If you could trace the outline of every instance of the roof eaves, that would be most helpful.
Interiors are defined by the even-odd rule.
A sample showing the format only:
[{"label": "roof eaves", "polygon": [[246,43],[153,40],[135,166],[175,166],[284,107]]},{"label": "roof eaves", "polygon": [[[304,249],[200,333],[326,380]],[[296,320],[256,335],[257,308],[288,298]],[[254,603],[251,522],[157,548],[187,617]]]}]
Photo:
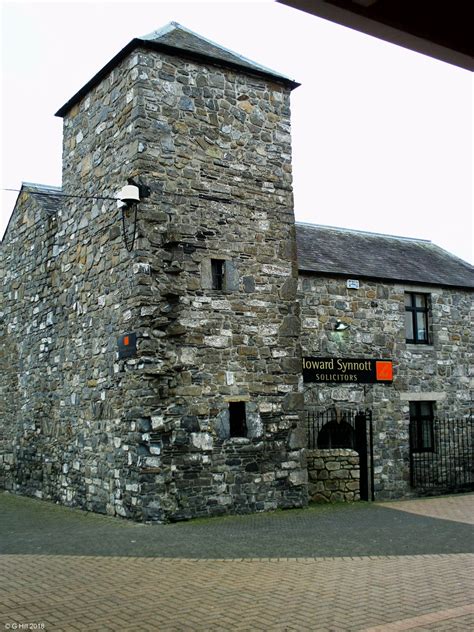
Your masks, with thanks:
[{"label": "roof eaves", "polygon": [[73,106],[107,75],[130,53],[139,45],[139,40],[135,38],[122,49],[103,67],[75,94],[55,113],[55,116],[64,117]]},{"label": "roof eaves", "polygon": [[134,38],[122,49],[55,113],[55,116],[64,117],[68,111],[106,76],[129,54],[134,50],[139,47],[151,50],[164,52],[174,56],[178,55],[182,57],[201,62],[209,63],[215,66],[227,67],[242,71],[248,74],[266,78],[285,85],[292,90],[300,86],[301,84],[282,75],[275,74],[268,70],[243,66],[238,63],[220,59],[200,53],[183,49],[156,41],[139,38]]},{"label": "roof eaves", "polygon": [[298,264],[298,269],[299,273],[315,275],[319,275],[324,277],[339,278],[353,278],[391,283],[399,283],[403,284],[430,287],[441,287],[474,291],[474,282],[470,284],[459,282],[450,283],[445,281],[431,281],[407,278],[400,278],[396,276],[391,277],[384,275],[380,275],[355,272],[342,271],[338,272],[325,270]]}]

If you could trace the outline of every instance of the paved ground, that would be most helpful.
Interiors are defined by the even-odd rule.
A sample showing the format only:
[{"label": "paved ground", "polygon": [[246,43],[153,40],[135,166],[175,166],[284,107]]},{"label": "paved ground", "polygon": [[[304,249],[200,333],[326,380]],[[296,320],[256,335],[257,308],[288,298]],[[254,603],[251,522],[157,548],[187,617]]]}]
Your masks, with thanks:
[{"label": "paved ground", "polygon": [[474,494],[390,503],[319,506],[304,510],[203,520],[171,525],[143,525],[65,508],[35,500],[0,493],[0,629],[90,630],[211,631],[265,631],[386,632],[404,630],[430,630],[439,631],[474,630],[474,542],[473,533]]}]

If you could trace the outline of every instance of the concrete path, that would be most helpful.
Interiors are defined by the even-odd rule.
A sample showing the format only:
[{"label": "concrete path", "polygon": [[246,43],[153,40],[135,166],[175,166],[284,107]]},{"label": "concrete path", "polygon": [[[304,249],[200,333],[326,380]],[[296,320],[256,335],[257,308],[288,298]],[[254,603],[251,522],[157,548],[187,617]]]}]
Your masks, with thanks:
[{"label": "concrete path", "polygon": [[231,631],[235,630],[266,631],[388,632],[402,630],[474,630],[474,540],[473,536],[474,494],[389,503],[318,506],[303,510],[202,520],[171,525],[145,525],[60,507],[50,503],[0,493],[0,630],[70,630]]}]

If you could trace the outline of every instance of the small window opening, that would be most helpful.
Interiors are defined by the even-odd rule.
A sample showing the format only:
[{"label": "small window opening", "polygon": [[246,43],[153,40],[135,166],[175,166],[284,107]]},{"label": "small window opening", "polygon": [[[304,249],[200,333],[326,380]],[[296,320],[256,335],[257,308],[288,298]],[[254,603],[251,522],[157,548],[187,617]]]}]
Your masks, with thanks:
[{"label": "small window opening", "polygon": [[225,261],[218,259],[211,259],[212,285],[212,289],[217,290],[222,290],[224,285]]},{"label": "small window opening", "polygon": [[410,402],[410,428],[411,448],[412,452],[434,452],[434,406],[433,402],[425,401]]},{"label": "small window opening", "polygon": [[241,401],[242,402],[229,402],[229,415],[230,437],[247,437],[246,411],[245,402]]}]

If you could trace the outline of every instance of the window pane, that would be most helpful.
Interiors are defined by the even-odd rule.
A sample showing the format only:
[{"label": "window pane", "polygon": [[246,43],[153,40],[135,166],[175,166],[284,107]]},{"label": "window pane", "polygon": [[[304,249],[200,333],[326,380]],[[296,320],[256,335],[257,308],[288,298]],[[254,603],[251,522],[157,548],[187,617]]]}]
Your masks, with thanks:
[{"label": "window pane", "polygon": [[420,308],[425,308],[426,306],[426,296],[422,294],[416,294],[415,297],[415,303],[416,307]]},{"label": "window pane", "polygon": [[431,419],[433,415],[433,411],[432,404],[431,402],[425,402],[419,402],[420,412],[420,416]]},{"label": "window pane", "polygon": [[407,307],[411,307],[412,303],[411,296],[413,296],[409,293],[405,293],[405,306]]},{"label": "window pane", "polygon": [[415,452],[419,451],[421,446],[420,445],[419,426],[419,422],[416,420],[410,420],[410,442],[412,450]]},{"label": "window pane", "polygon": [[405,315],[405,325],[406,339],[409,340],[414,340],[413,321],[412,313],[410,312],[406,312]]},{"label": "window pane", "polygon": [[416,312],[417,334],[417,339],[420,341],[427,341],[426,313],[423,312]]},{"label": "window pane", "polygon": [[433,402],[424,401],[418,402],[410,402],[410,438],[411,448],[413,452],[434,451],[433,416]]},{"label": "window pane", "polygon": [[420,422],[422,425],[421,447],[424,449],[433,449],[432,441],[431,420],[424,420]]}]

